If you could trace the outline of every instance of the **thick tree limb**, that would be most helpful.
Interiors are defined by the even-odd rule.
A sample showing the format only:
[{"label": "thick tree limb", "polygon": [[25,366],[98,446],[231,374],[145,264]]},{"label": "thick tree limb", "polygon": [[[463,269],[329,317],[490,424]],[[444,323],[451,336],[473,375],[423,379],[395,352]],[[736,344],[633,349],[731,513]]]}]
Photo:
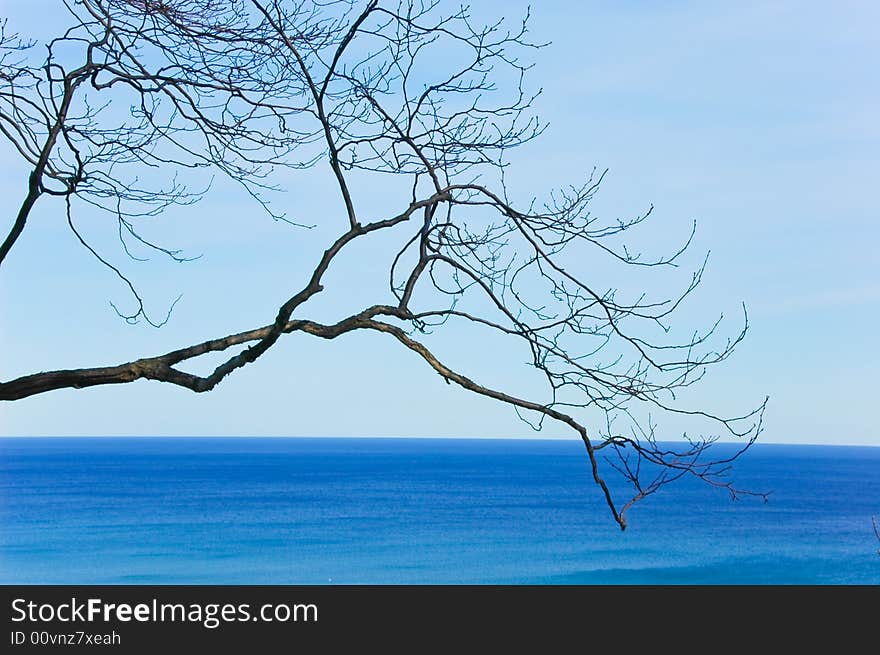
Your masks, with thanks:
[{"label": "thick tree limb", "polygon": [[141,379],[155,380],[180,386],[199,393],[210,391],[235,368],[256,360],[266,349],[260,350],[253,346],[219,366],[211,375],[203,377],[180,371],[174,366],[205,354],[224,351],[235,346],[256,341],[259,345],[280,334],[301,331],[329,339],[362,326],[362,320],[394,308],[377,306],[332,325],[324,325],[306,320],[296,320],[285,322],[279,329],[275,323],[258,328],[207,341],[161,355],[139,359],[114,366],[50,371],[28,375],[0,384],[0,400],[9,401],[18,400],[50,391],[68,388],[80,389],[94,386],[129,383]]}]

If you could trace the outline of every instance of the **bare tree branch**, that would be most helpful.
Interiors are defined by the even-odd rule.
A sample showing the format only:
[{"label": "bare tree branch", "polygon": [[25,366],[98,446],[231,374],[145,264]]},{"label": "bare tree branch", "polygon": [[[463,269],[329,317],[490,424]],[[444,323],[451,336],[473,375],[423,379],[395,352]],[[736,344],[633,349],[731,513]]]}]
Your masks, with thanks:
[{"label": "bare tree branch", "polygon": [[[39,51],[4,28],[0,37],[0,134],[29,172],[22,198],[0,250],[0,265],[12,254],[37,203],[63,203],[67,228],[88,253],[125,284],[135,309],[118,314],[130,322],[166,323],[147,315],[141,295],[126,270],[79,231],[77,216],[98,211],[115,220],[121,253],[140,260],[128,247],[134,243],[182,263],[194,258],[146,238],[142,226],[153,217],[197,202],[217,186],[239,185],[271,219],[293,222],[278,208],[281,183],[305,168],[330,175],[340,204],[322,213],[330,227],[342,221],[304,281],[279,283],[277,311],[260,327],[119,365],[41,372],[0,383],[0,400],[14,401],[54,390],[155,380],[198,392],[209,391],[235,371],[260,359],[286,333],[304,333],[327,339],[362,330],[387,334],[451,384],[512,408],[537,430],[548,420],[568,426],[584,441],[593,478],[621,529],[631,506],[684,477],[695,477],[736,497],[755,493],[740,489],[729,478],[732,464],[759,437],[766,400],[738,415],[726,416],[681,402],[682,391],[703,381],[709,368],[728,359],[748,331],[748,317],[725,338],[721,317],[704,328],[681,330],[678,311],[698,287],[707,264],[704,257],[676,290],[652,296],[661,272],[682,267],[697,226],[688,226],[673,251],[652,256],[634,248],[627,238],[652,216],[652,207],[629,219],[607,221],[591,213],[606,171],[588,171],[581,182],[534,193],[507,185],[508,152],[540,136],[545,127],[532,110],[538,92],[527,87],[529,60],[543,45],[529,40],[527,21],[477,25],[465,6],[446,11],[441,0],[68,0],[69,28]],[[527,397],[481,384],[450,365],[430,344],[430,334],[452,324],[520,349],[545,392]],[[387,287],[366,307],[328,324],[306,319],[310,300],[324,290],[326,274],[351,248],[381,232],[395,245],[387,255]],[[401,190],[388,196],[386,214],[369,221],[353,189],[382,180]],[[645,276],[624,290],[595,278],[598,262],[609,269]],[[188,362],[209,353],[226,353],[225,359],[204,377],[183,370]],[[696,425],[699,436],[661,431],[657,415]],[[740,443],[734,454],[715,458],[711,445],[725,436]]]}]

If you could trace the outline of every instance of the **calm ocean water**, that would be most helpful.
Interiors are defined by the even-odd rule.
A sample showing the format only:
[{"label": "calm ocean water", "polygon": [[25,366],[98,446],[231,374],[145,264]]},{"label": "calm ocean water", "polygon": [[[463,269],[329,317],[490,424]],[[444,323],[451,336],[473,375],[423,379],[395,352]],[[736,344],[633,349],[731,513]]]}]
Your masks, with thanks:
[{"label": "calm ocean water", "polygon": [[757,445],[738,465],[735,478],[745,487],[773,491],[769,503],[748,499],[732,503],[725,493],[696,483],[682,483],[632,509],[627,532],[617,529],[590,480],[582,445],[574,441],[362,439],[128,438],[8,439],[0,439],[0,583],[204,583],[208,584],[447,583],[581,583],[666,584],[763,583],[880,584],[880,547],[871,527],[871,514],[880,514],[880,448]]}]

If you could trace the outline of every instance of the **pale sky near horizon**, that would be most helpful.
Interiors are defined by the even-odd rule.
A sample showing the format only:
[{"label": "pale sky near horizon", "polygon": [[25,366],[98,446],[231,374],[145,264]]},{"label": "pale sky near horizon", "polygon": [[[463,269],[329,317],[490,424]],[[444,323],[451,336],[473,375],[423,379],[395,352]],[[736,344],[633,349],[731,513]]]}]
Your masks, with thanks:
[{"label": "pale sky near horizon", "polygon": [[[530,84],[543,89],[535,109],[550,126],[544,136],[512,156],[511,183],[543,190],[569,183],[594,166],[611,169],[596,202],[596,213],[625,217],[655,205],[654,224],[636,241],[644,249],[699,222],[691,266],[711,249],[708,271],[685,316],[707,322],[723,311],[734,331],[741,301],[749,308],[750,332],[732,359],[715,369],[695,399],[721,411],[737,411],[770,396],[762,441],[780,443],[880,444],[875,416],[876,336],[880,313],[880,225],[874,191],[880,181],[880,6],[869,2],[790,2],[541,2],[532,7],[531,36],[552,44],[535,54]],[[167,262],[127,263],[156,313],[182,292],[171,322],[160,330],[127,325],[114,314],[107,300],[126,301],[118,282],[84,253],[64,226],[58,205],[45,198],[0,274],[1,380],[41,370],[118,363],[270,322],[286,291],[299,287],[316,250],[325,247],[327,232],[300,232],[261,215],[243,198],[223,189],[197,206],[168,218],[157,235],[203,258],[180,266]],[[258,362],[238,371],[207,395],[151,382],[58,392],[0,405],[0,435],[215,435],[567,437],[570,433],[553,425],[536,434],[508,408],[446,384],[413,355],[381,335],[355,335],[329,343],[303,335],[287,337]],[[502,385],[520,375],[521,363],[478,342],[451,344],[470,377]],[[348,291],[318,307],[331,313],[360,292],[360,279],[374,272],[366,253],[354,251],[327,282]],[[4,235],[22,198],[27,173],[5,143],[0,143],[0,189],[7,200]],[[13,31],[44,28],[51,1],[0,0]],[[312,188],[293,179],[290,197],[294,216],[325,212]],[[477,2],[484,15],[521,16],[526,2]],[[365,198],[365,205],[380,207],[381,198]]]}]

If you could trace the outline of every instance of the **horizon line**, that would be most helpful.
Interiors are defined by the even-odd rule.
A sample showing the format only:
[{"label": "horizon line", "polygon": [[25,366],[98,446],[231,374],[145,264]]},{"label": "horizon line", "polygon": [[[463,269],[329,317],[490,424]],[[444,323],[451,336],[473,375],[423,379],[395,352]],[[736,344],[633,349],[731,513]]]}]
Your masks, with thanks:
[{"label": "horizon line", "polygon": [[[283,435],[277,434],[253,435],[221,435],[199,434],[195,435],[179,434],[149,435],[117,434],[85,435],[64,435],[60,434],[46,435],[23,435],[0,435],[0,440],[5,439],[323,439],[432,440],[481,441],[581,441],[578,436],[564,437],[552,436],[548,437],[516,436],[497,437],[487,436],[450,436],[378,435]],[[803,442],[769,441],[757,440],[752,445],[796,446],[867,447],[880,448],[880,443],[850,442]],[[745,445],[742,441],[718,439],[714,444]],[[689,443],[683,439],[660,439],[658,443]]]}]

